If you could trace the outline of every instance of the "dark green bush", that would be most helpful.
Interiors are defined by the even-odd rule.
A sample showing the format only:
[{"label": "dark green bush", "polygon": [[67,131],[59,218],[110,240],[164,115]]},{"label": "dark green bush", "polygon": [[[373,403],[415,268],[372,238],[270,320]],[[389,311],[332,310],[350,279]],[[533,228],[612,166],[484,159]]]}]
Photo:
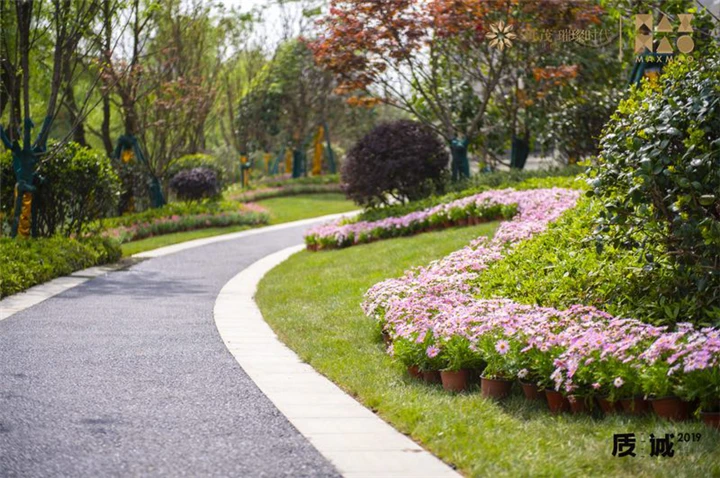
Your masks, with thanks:
[{"label": "dark green bush", "polygon": [[117,261],[121,256],[121,251],[117,242],[110,239],[95,237],[77,240],[58,236],[50,238],[40,238],[29,240],[18,240],[6,238],[0,238],[0,294],[1,298],[24,290],[32,286],[81,269],[98,265]]},{"label": "dark green bush", "polygon": [[[45,238],[58,234],[68,236],[72,234],[80,235],[86,231],[87,227],[92,221],[115,213],[120,184],[109,159],[103,154],[97,151],[82,147],[75,143],[68,143],[56,152],[48,154],[39,167],[38,172],[44,179],[34,196],[39,212],[38,221],[39,234]],[[11,220],[13,212],[15,179],[12,170],[12,158],[10,152],[0,154],[0,168],[2,172],[2,189],[0,195],[3,216],[6,221]]]},{"label": "dark green bush", "polygon": [[[511,187],[517,189],[533,189],[559,187],[574,188],[586,188],[585,182],[575,177],[585,168],[575,167],[570,168],[536,171],[521,171],[485,173],[474,177],[463,183],[465,188],[444,195],[434,196],[405,204],[396,204],[380,208],[368,209],[358,216],[359,220],[372,221],[378,220],[388,217],[397,217],[465,197],[493,189],[502,189]],[[553,172],[559,176],[547,176]]]},{"label": "dark green bush", "polygon": [[446,177],[449,155],[446,147],[433,131],[423,124],[406,119],[381,124],[357,142],[348,153],[343,163],[341,176],[344,190],[348,198],[360,205],[372,207],[387,203],[390,197],[402,202],[417,200],[428,196],[443,186]]},{"label": "dark green bush", "polygon": [[[703,320],[707,314],[717,317],[713,310],[720,307],[720,56],[712,55],[695,61],[679,60],[669,66],[659,80],[646,83],[622,103],[606,129],[598,166],[593,174],[590,193],[600,198],[604,206],[597,221],[597,244],[645,250],[645,268],[669,268],[676,289],[668,291],[673,297],[692,296],[698,302],[693,311],[685,311],[688,319]],[[652,251],[660,245],[665,252],[667,261],[660,261]]]}]

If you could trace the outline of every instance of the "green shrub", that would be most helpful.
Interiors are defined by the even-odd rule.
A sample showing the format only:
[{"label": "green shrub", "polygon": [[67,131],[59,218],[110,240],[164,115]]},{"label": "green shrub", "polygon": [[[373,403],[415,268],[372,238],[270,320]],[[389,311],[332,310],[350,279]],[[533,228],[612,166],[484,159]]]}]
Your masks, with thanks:
[{"label": "green shrub", "polygon": [[342,191],[339,183],[319,184],[294,184],[290,183],[283,186],[245,191],[233,188],[226,192],[225,195],[229,200],[244,202],[252,202],[271,198],[310,194],[341,193]]},{"label": "green shrub", "polygon": [[623,84],[623,89],[609,88],[592,91],[578,92],[563,102],[562,106],[551,112],[546,116],[547,126],[543,130],[547,132],[541,140],[545,148],[557,147],[560,152],[567,158],[577,159],[598,155],[599,141],[602,136],[603,127],[615,111],[626,86]]},{"label": "green shrub", "polygon": [[[357,216],[357,220],[368,221],[374,221],[386,218],[403,216],[412,212],[418,211],[493,189],[503,189],[511,187],[520,190],[558,187],[569,188],[587,188],[586,183],[575,176],[583,170],[579,167],[568,167],[570,168],[536,171],[497,172],[478,175],[482,178],[474,177],[464,183],[466,187],[444,195],[434,196],[405,204],[396,204],[382,208],[366,209],[361,215]],[[551,171],[559,176],[550,176]]]},{"label": "green shrub", "polygon": [[502,260],[492,264],[481,276],[478,282],[480,293],[485,298],[500,297],[513,299],[523,303],[562,308],[577,304],[591,305],[619,317],[629,317],[660,325],[673,325],[678,322],[690,321],[699,324],[709,324],[720,317],[720,311],[708,305],[702,293],[688,290],[679,294],[677,279],[669,268],[646,268],[645,254],[653,254],[660,263],[668,260],[659,246],[645,250],[616,247],[611,244],[599,249],[592,239],[596,219],[604,207],[600,201],[585,198],[575,209],[568,212],[558,221],[550,226],[546,232],[519,244]]},{"label": "green shrub", "polygon": [[128,214],[118,217],[109,218],[102,221],[103,228],[108,229],[122,226],[127,227],[142,223],[150,222],[154,220],[176,216],[186,216],[206,214],[217,214],[227,212],[235,212],[239,211],[241,206],[236,202],[231,200],[221,201],[207,199],[202,201],[193,203],[175,202],[167,204],[161,208],[149,209],[139,213]]},{"label": "green shrub", "polygon": [[24,290],[32,286],[81,269],[98,265],[117,261],[121,256],[121,250],[117,242],[110,239],[95,237],[77,240],[58,236],[50,238],[40,238],[29,240],[18,240],[6,238],[0,238],[0,255],[3,259],[0,263],[0,297],[4,297]]},{"label": "green shrub", "polygon": [[182,171],[191,170],[197,168],[204,168],[209,169],[215,172],[217,183],[220,189],[226,186],[230,176],[223,166],[211,155],[203,154],[193,154],[180,157],[171,163],[165,175],[166,178],[172,178]]},{"label": "green shrub", "polygon": [[[72,234],[79,235],[85,232],[92,221],[113,214],[116,208],[120,184],[119,179],[112,167],[111,161],[100,152],[82,147],[75,143],[68,143],[47,158],[40,164],[38,172],[44,179],[34,196],[38,210],[38,229],[41,236],[48,237],[58,234],[68,236]],[[12,168],[12,157],[10,152],[0,154],[0,168],[2,172],[2,188],[0,192],[3,218],[8,222],[12,219],[14,204],[14,190],[15,180]]]},{"label": "green shrub", "polygon": [[576,165],[552,168],[538,170],[526,170],[512,169],[508,171],[496,171],[488,173],[479,173],[463,181],[451,184],[449,187],[451,192],[456,192],[473,191],[468,195],[490,189],[495,189],[507,187],[514,187],[513,185],[520,183],[532,178],[541,178],[574,177],[583,173],[586,168]]},{"label": "green shrub", "polygon": [[[644,251],[645,267],[649,269],[666,268],[673,279],[674,289],[667,292],[674,298],[693,296],[697,302],[696,307],[683,311],[689,319],[704,320],[703,314],[719,317],[713,310],[720,307],[720,56],[714,55],[695,61],[679,60],[669,66],[659,80],[647,82],[622,103],[606,128],[598,166],[593,174],[591,194],[599,197],[604,206],[597,221],[597,239],[601,245],[639,249]],[[666,260],[660,260],[653,250],[662,245]]]},{"label": "green shrub", "polygon": [[177,214],[154,217],[148,217],[143,221],[136,215],[136,221],[127,225],[121,225],[105,231],[106,235],[124,243],[149,237],[173,233],[213,227],[224,227],[244,225],[251,226],[266,224],[269,220],[269,213],[261,207],[253,204],[241,204],[235,203],[235,210],[229,210],[197,213]]}]

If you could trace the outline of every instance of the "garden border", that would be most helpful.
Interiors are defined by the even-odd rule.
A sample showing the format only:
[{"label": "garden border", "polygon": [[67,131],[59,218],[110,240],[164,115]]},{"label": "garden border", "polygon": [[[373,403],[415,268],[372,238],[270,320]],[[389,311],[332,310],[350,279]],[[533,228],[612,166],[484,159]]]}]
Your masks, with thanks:
[{"label": "garden border", "polygon": [[254,299],[258,284],[265,274],[295,253],[305,249],[301,244],[271,254],[255,262],[232,278],[221,290],[215,304],[214,313],[216,326],[227,348],[250,378],[302,435],[347,478],[373,477],[384,478],[426,478],[460,477],[457,472],[384,421],[306,363],[280,341],[264,319]]}]

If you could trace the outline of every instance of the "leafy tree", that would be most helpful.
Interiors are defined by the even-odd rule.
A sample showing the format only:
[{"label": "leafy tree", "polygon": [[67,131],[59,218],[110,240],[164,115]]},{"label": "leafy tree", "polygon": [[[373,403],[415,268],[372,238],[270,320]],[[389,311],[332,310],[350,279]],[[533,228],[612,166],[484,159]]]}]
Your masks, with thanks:
[{"label": "leafy tree", "polygon": [[[8,130],[0,129],[0,139],[5,147],[12,152],[17,187],[12,234],[37,235],[37,204],[33,204],[33,196],[40,184],[43,163],[52,160],[53,156],[68,138],[58,142],[49,153],[47,143],[51,128],[63,104],[72,93],[73,73],[78,66],[78,51],[92,48],[92,41],[83,41],[90,26],[100,6],[100,0],[52,0],[47,11],[43,9],[47,4],[32,0],[14,2],[2,2],[0,9],[0,24],[2,28],[0,42],[0,57],[2,65],[2,93],[0,100],[0,119],[8,111]],[[31,66],[48,60],[51,65],[47,96],[41,102],[45,118],[34,142],[32,136],[35,125],[32,119],[31,86],[34,70]],[[73,115],[77,126],[87,104],[80,106],[73,99],[69,107]]]}]

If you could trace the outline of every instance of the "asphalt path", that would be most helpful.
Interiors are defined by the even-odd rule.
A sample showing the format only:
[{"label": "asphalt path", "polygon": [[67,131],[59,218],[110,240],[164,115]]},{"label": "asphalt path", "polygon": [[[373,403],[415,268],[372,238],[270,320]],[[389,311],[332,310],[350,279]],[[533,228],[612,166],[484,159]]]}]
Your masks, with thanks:
[{"label": "asphalt path", "polygon": [[306,225],[212,244],[145,261],[130,268],[91,280],[0,322],[0,477],[220,476],[227,477],[339,476],[331,464],[297,431],[252,382],[224,346],[213,321],[213,305],[222,286],[244,268],[268,254],[299,243]]}]

